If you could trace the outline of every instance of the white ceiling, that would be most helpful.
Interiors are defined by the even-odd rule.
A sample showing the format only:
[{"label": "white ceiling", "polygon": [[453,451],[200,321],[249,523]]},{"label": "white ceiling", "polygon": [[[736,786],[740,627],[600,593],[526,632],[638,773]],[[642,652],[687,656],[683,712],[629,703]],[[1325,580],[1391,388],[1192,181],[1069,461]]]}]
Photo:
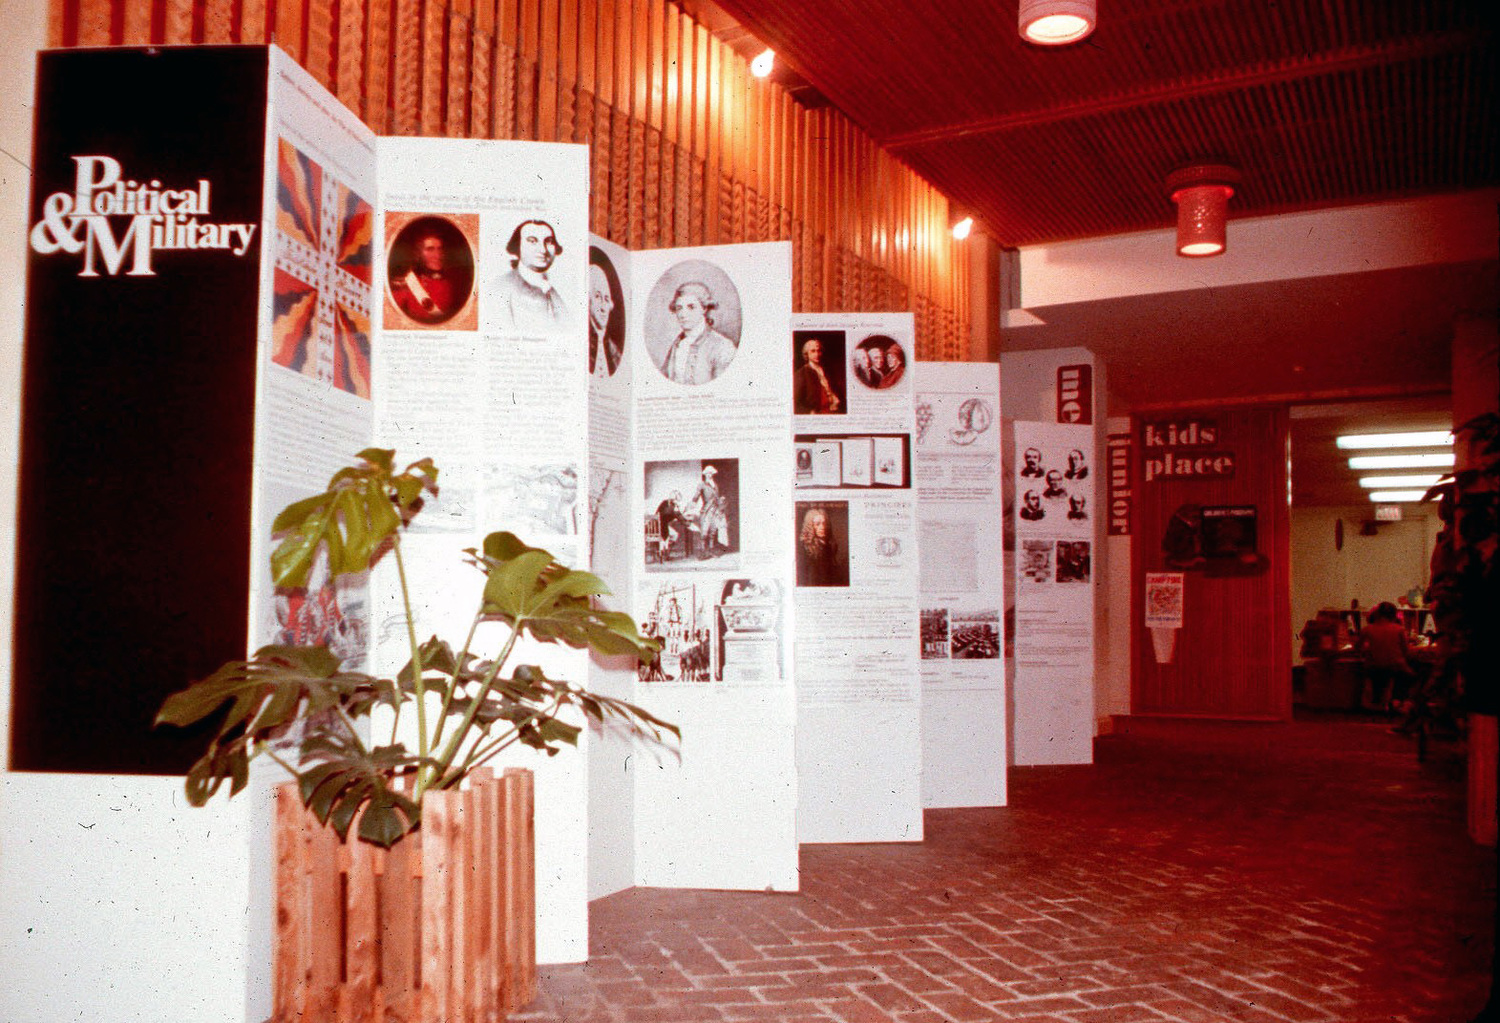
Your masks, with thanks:
[{"label": "white ceiling", "polygon": [[[1429,239],[1394,239],[1389,221],[1380,238],[1353,242],[1329,265],[1326,248],[1304,253],[1296,242],[1315,221],[1282,218],[1275,236],[1257,237],[1255,227],[1230,221],[1231,252],[1240,233],[1241,263],[1171,258],[1146,266],[1157,247],[1170,250],[1169,234],[1120,236],[1136,248],[1102,239],[1097,249],[1115,268],[1103,274],[1080,247],[1022,259],[1021,272],[1034,275],[1030,294],[1055,299],[1077,293],[1083,300],[1032,306],[1008,320],[1032,324],[1002,331],[1002,352],[1081,346],[1092,350],[1104,364],[1112,415],[1170,407],[1203,407],[1272,403],[1296,406],[1292,423],[1294,504],[1301,506],[1369,504],[1331,440],[1337,433],[1450,427],[1451,343],[1455,322],[1465,316],[1495,317],[1500,304],[1500,262],[1496,258],[1496,202],[1488,194],[1472,205],[1467,217],[1481,221],[1469,239],[1459,240],[1451,219]],[[1398,207],[1398,223],[1416,220],[1415,207]],[[1325,233],[1340,216],[1333,211],[1316,222]],[[1298,269],[1308,259],[1322,260],[1316,269]],[[1252,280],[1257,265],[1268,279]]]}]

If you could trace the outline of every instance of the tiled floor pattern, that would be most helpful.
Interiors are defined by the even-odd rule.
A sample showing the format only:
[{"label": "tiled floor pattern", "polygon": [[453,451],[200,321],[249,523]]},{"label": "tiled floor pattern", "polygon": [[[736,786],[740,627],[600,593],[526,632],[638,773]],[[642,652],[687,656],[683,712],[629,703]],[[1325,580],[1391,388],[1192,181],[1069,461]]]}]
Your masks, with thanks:
[{"label": "tiled floor pattern", "polygon": [[1417,1023],[1470,1020],[1481,1010],[1489,987],[1495,889],[1495,852],[1474,847],[1462,832],[1463,765],[1455,749],[1441,749],[1424,765],[1379,723],[1322,721],[1272,725],[1143,725],[1099,740],[1095,766],[1016,769],[1007,808],[929,811],[921,844],[803,846],[798,895],[633,889],[592,904],[590,963],[542,969],[540,998],[514,1020],[530,1023],[960,1023],[1016,1020],[1031,1023]]}]

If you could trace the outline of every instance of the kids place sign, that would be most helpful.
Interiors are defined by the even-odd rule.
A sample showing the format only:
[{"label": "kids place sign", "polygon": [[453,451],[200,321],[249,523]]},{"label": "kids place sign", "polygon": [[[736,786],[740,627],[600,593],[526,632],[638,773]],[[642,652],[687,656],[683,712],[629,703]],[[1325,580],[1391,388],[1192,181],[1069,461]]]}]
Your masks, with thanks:
[{"label": "kids place sign", "polygon": [[1219,440],[1220,433],[1216,420],[1196,418],[1192,419],[1148,422],[1142,424],[1142,467],[1145,483],[1169,480],[1183,480],[1233,477],[1235,468],[1234,452],[1214,449]]}]

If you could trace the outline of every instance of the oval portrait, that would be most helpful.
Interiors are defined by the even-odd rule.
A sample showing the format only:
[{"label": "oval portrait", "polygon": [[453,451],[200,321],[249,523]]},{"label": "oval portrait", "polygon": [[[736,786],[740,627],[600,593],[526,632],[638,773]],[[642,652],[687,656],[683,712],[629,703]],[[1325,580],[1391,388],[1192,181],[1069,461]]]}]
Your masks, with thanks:
[{"label": "oval portrait", "polygon": [[622,358],[625,339],[626,313],[622,288],[616,269],[608,255],[599,247],[590,245],[588,277],[588,325],[589,331],[588,370],[592,376],[614,376]]},{"label": "oval portrait", "polygon": [[739,292],[726,272],[714,264],[703,260],[687,260],[668,269],[651,289],[643,317],[646,347],[654,364],[667,379],[686,385],[701,385],[713,380],[728,368],[737,353],[742,327],[742,308]]},{"label": "oval portrait", "polygon": [[892,387],[904,377],[906,354],[902,345],[894,338],[884,335],[872,335],[860,341],[851,352],[851,361],[855,377],[865,386],[874,389],[882,389]]},{"label": "oval portrait", "polygon": [[404,329],[435,327],[450,324],[467,306],[472,295],[475,276],[475,259],[472,246],[463,231],[448,217],[419,214],[396,231],[390,243],[387,260],[387,309],[400,314],[391,325]]}]

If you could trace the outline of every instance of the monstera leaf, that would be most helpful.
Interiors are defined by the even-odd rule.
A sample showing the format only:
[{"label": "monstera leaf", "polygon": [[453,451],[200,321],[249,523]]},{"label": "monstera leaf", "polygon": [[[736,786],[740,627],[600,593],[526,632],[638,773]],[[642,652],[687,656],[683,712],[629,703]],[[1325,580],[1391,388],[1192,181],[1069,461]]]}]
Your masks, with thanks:
[{"label": "monstera leaf", "polygon": [[611,592],[598,575],[561,566],[546,550],[529,547],[509,532],[497,532],[485,537],[482,552],[471,548],[465,552],[488,575],[483,595],[482,614],[502,620],[544,642],[561,642],[574,648],[588,648],[604,655],[631,655],[646,664],[660,647],[659,641],[641,636],[629,615],[597,609],[590,599]]},{"label": "monstera leaf", "polygon": [[279,514],[273,524],[273,534],[285,536],[271,556],[273,579],[277,586],[297,588],[305,586],[319,550],[325,551],[331,576],[362,572],[372,565],[392,536],[420,510],[424,493],[437,494],[437,470],[429,458],[413,463],[399,474],[394,471],[394,450],[370,448],[360,452],[358,465],[342,469],[332,477],[325,492],[291,504]]},{"label": "monstera leaf", "polygon": [[413,774],[422,764],[421,759],[410,755],[400,743],[366,751],[361,744],[330,735],[313,735],[302,743],[302,762],[315,765],[298,773],[298,788],[305,806],[323,823],[331,827],[344,840],[355,818],[359,817],[358,837],[387,849],[420,824],[420,805],[393,786],[393,780]]},{"label": "monstera leaf", "polygon": [[[550,678],[540,667],[507,665],[521,636],[649,661],[661,643],[641,635],[629,615],[597,609],[593,601],[609,591],[597,575],[564,567],[547,551],[528,546],[508,532],[493,533],[467,555],[486,574],[470,633],[459,650],[437,636],[417,643],[401,543],[402,532],[437,488],[437,470],[427,458],[396,471],[393,451],[371,448],[359,453],[358,463],[333,475],[325,492],[291,504],[275,519],[272,532],[282,538],[270,560],[277,587],[305,588],[317,564],[331,577],[366,571],[389,550],[396,562],[411,651],[408,663],[392,680],[344,670],[325,647],[266,646],[247,661],[233,661],[165,701],[156,723],[180,726],[216,720],[207,751],[190,769],[185,786],[190,803],[201,806],[228,782],[231,796],[247,787],[250,761],[265,753],[295,775],[301,799],[314,816],[344,839],[354,830],[361,839],[387,848],[420,826],[423,793],[457,787],[470,772],[517,742],[550,755],[579,740],[578,718],[621,723],[634,734],[659,740],[679,730],[639,707]],[[475,653],[469,648],[481,623],[505,622],[511,630],[497,655]],[[392,709],[391,744],[376,747],[367,741],[368,717],[382,704]],[[400,716],[408,704],[416,710],[415,752],[395,740],[411,725]]]}]

